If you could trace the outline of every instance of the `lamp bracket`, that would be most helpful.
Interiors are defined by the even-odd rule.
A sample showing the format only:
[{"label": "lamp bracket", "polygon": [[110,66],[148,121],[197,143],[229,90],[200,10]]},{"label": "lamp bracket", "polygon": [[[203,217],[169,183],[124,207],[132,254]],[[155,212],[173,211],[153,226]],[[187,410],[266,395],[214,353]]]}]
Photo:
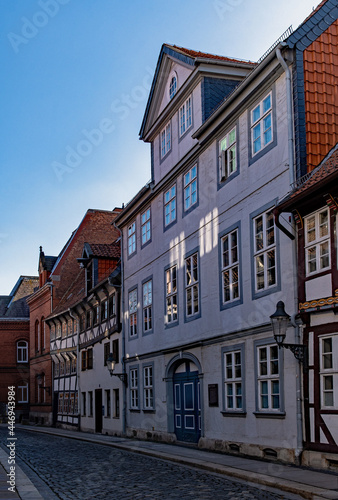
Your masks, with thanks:
[{"label": "lamp bracket", "polygon": [[306,345],[300,344],[293,344],[283,343],[281,346],[288,349],[293,353],[295,358],[301,363],[303,364],[304,372],[308,372],[308,350]]},{"label": "lamp bracket", "polygon": [[111,369],[110,371],[110,375],[113,376],[117,376],[126,386],[128,385],[127,382],[127,374],[125,373],[114,373]]}]

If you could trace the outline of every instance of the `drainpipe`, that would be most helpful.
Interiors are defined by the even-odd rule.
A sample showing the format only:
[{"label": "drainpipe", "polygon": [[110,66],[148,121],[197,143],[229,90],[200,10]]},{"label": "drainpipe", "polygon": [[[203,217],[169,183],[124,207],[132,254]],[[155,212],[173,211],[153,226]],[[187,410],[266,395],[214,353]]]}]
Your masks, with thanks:
[{"label": "drainpipe", "polygon": [[[282,67],[285,72],[286,80],[287,111],[288,129],[288,145],[289,167],[289,178],[290,186],[293,186],[295,181],[294,150],[293,128],[294,124],[293,119],[292,92],[292,85],[290,69],[282,55],[279,47],[276,48],[276,56]],[[303,451],[303,400],[302,402],[303,387],[302,370],[299,362],[296,366],[296,392],[297,446],[295,451],[297,464],[300,465]],[[304,325],[300,319],[296,319],[297,315],[293,315],[291,322],[295,329],[295,343],[302,343],[303,335],[303,329]],[[293,277],[295,289],[294,293],[295,301],[295,309],[298,310],[298,284],[297,275]],[[277,226],[294,241],[295,238],[279,222],[279,213],[275,213],[275,219],[278,223]],[[293,250],[293,263],[294,269],[297,269],[297,247],[296,242],[292,244]],[[286,46],[285,42],[280,45]]]},{"label": "drainpipe", "polygon": [[[76,385],[78,392],[78,430],[80,430],[81,414],[82,414],[81,409],[81,398],[80,377],[80,369],[79,348],[79,326],[78,324],[77,333],[77,344],[76,348],[77,352],[77,360],[76,381]],[[68,312],[73,321],[73,325],[78,318],[78,316],[73,314],[70,308],[69,307]]]},{"label": "drainpipe", "polygon": [[286,78],[287,109],[288,131],[288,145],[289,167],[289,175],[290,185],[293,185],[295,181],[294,162],[293,125],[293,117],[292,94],[292,88],[291,75],[290,70],[283,57],[279,46],[276,50],[276,54],[277,58],[285,72]]},{"label": "drainpipe", "polygon": [[[302,374],[303,374],[300,363],[297,363],[296,368],[296,400],[297,422],[297,447],[295,451],[296,461],[296,465],[302,465],[302,458],[304,437],[303,416],[303,399],[302,395],[303,393]],[[291,322],[295,329],[295,343],[298,344],[298,343],[303,344],[303,333],[304,325],[301,319],[295,315],[291,318]]]}]

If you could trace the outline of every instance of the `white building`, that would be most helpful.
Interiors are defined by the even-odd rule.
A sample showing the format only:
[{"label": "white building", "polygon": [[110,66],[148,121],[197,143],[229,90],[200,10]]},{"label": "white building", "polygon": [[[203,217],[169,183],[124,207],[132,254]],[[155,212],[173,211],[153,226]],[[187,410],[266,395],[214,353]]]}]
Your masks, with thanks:
[{"label": "white building", "polygon": [[[275,311],[277,301],[283,300],[290,315],[297,312],[296,283],[294,273],[294,254],[292,241],[275,227],[273,209],[280,199],[289,191],[290,179],[289,165],[293,165],[288,128],[292,119],[287,107],[288,80],[277,54],[282,47],[278,45],[258,64],[210,55],[164,44],[160,53],[140,134],[141,139],[151,144],[151,182],[139,192],[115,220],[122,233],[123,259],[125,363],[128,380],[126,426],[128,434],[143,438],[197,443],[201,447],[295,462],[302,448],[301,411],[299,397],[299,364],[290,353],[278,348],[273,337],[269,316]],[[296,329],[290,326],[286,337],[289,342],[295,342]],[[291,55],[284,50],[286,59]]]}]

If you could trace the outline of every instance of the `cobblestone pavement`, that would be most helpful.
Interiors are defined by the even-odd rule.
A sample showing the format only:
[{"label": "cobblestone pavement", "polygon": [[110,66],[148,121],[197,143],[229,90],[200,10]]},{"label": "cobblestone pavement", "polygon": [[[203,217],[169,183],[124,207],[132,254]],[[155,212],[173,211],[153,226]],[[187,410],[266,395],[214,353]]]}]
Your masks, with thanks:
[{"label": "cobblestone pavement", "polygon": [[[35,434],[25,431],[17,430],[16,435],[18,439],[16,453],[43,480],[59,498],[76,500],[97,499],[116,500],[165,499],[242,500],[284,500],[292,497],[249,485],[244,482],[227,479],[219,475],[205,472],[188,467],[102,445],[42,434]],[[6,435],[4,429],[0,429],[0,443],[5,444]]]}]

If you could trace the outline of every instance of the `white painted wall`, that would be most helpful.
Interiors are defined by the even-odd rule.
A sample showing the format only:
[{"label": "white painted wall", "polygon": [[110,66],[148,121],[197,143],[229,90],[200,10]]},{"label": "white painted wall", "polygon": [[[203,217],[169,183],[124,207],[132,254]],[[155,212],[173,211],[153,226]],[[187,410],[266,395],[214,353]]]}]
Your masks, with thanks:
[{"label": "white painted wall", "polygon": [[[128,304],[128,290],[138,285],[138,317],[139,333],[137,338],[128,340],[128,314],[125,312],[126,353],[131,365],[138,364],[141,373],[143,360],[154,362],[156,412],[152,414],[141,412],[127,412],[127,424],[129,428],[153,430],[165,433],[168,428],[166,383],[163,379],[168,361],[186,344],[216,338],[221,335],[233,334],[230,341],[224,338],[212,345],[188,349],[201,363],[203,375],[203,435],[207,439],[243,442],[247,444],[292,449],[296,448],[296,362],[291,352],[285,352],[284,386],[285,418],[259,418],[254,414],[256,407],[255,397],[256,389],[254,362],[254,341],[260,339],[271,339],[272,333],[267,325],[278,301],[283,299],[287,311],[290,315],[296,313],[296,303],[292,243],[285,234],[279,231],[280,290],[260,298],[252,300],[252,261],[250,235],[250,214],[277,198],[282,198],[289,190],[289,180],[287,148],[287,120],[285,100],[285,79],[283,75],[275,82],[277,109],[277,145],[250,166],[248,162],[248,111],[244,109],[238,118],[240,174],[217,191],[217,141],[229,128],[225,125],[208,148],[198,158],[199,204],[192,212],[182,217],[182,196],[183,184],[182,173],[175,179],[177,190],[177,222],[168,231],[163,232],[163,191],[151,202],[152,220],[152,242],[142,249],[140,237],[140,216],[136,216],[137,236],[137,254],[130,258],[124,253],[124,277],[125,303]],[[237,221],[241,222],[242,283],[243,303],[225,310],[220,310],[219,287],[220,272],[219,263],[219,234]],[[222,384],[221,347],[240,342],[245,342],[246,417],[222,416]],[[184,255],[199,246],[200,274],[201,318],[184,323]],[[166,329],[164,323],[164,268],[173,263],[178,263],[178,288],[179,322],[178,326]],[[158,137],[155,141],[155,181],[161,180],[192,145],[191,138],[178,146],[177,128],[173,119],[174,130],[172,151],[167,160],[160,165]],[[153,311],[154,325],[152,334],[142,335],[140,328],[142,321],[142,281],[152,275],[153,280]],[[218,383],[220,408],[208,408],[208,384]],[[287,342],[294,342],[294,329],[290,328],[287,335]],[[127,226],[123,231],[125,253],[127,246]],[[265,325],[266,331],[257,334],[252,330]],[[173,348],[173,354],[160,354],[161,350]],[[194,102],[198,102],[195,96],[201,94],[198,86],[194,92]],[[200,112],[200,107],[193,110]]]}]

